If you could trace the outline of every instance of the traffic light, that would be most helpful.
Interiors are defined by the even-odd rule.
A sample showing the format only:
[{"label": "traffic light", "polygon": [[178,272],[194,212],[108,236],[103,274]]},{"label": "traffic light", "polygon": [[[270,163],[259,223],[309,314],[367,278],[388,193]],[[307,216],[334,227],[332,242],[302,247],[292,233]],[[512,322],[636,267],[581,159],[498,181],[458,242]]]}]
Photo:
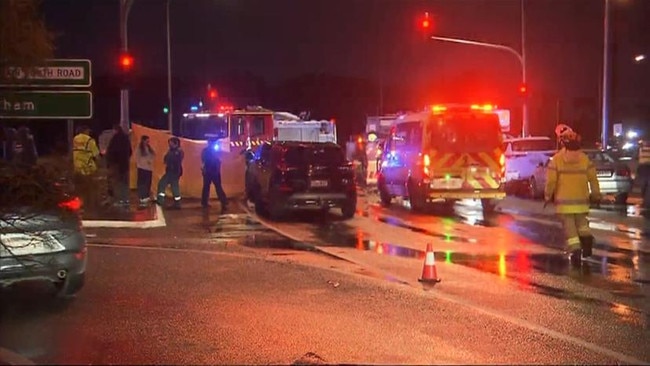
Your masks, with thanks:
[{"label": "traffic light", "polygon": [[528,90],[527,89],[527,85],[525,84],[521,84],[519,88],[519,91],[522,96],[528,95],[527,94]]},{"label": "traffic light", "polygon": [[134,61],[132,56],[128,53],[124,53],[120,55],[119,63],[122,71],[124,72],[128,72],[132,69]]},{"label": "traffic light", "polygon": [[166,105],[164,108],[163,106],[163,112],[164,114],[168,114],[169,113],[169,109]]},{"label": "traffic light", "polygon": [[422,30],[427,31],[431,28],[431,22],[430,17],[428,12],[425,12],[423,17],[421,20],[420,26]]},{"label": "traffic light", "polygon": [[209,97],[212,101],[213,100],[217,98],[218,94],[216,90],[212,89],[212,91],[211,89],[209,93]]}]

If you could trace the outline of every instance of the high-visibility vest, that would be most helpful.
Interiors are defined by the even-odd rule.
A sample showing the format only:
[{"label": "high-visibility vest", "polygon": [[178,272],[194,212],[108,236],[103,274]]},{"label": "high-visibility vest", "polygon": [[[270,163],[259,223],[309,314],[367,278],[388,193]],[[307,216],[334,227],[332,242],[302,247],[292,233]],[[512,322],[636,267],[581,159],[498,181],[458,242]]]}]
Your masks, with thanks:
[{"label": "high-visibility vest", "polygon": [[[563,214],[584,213],[589,212],[590,204],[590,193],[600,196],[600,190],[595,167],[586,154],[580,152],[561,150],[553,156],[548,165],[545,192],[545,198],[549,200],[553,198],[556,208],[556,212]],[[577,153],[577,156],[570,156]]]},{"label": "high-visibility vest", "polygon": [[73,142],[73,164],[75,173],[86,175],[94,174],[97,170],[97,165],[95,161],[96,158],[99,154],[99,150],[94,140],[88,135],[81,133],[74,137]]}]

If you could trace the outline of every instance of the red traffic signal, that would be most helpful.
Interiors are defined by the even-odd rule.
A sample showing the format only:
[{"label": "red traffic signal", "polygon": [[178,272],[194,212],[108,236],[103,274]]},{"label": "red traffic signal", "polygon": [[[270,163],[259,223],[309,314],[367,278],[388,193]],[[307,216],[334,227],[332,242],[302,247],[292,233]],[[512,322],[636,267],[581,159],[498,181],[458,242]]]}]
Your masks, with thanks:
[{"label": "red traffic signal", "polygon": [[420,27],[424,30],[429,30],[431,26],[431,21],[428,12],[425,12],[424,16],[421,20]]},{"label": "red traffic signal", "polygon": [[134,62],[132,56],[128,54],[123,54],[120,56],[119,63],[121,68],[125,71],[129,71],[132,67]]},{"label": "red traffic signal", "polygon": [[210,90],[209,93],[209,98],[212,99],[216,99],[218,95],[216,90]]},{"label": "red traffic signal", "polygon": [[527,94],[528,90],[527,91],[527,86],[526,84],[522,84],[521,86],[520,84],[519,90],[520,94],[525,95]]}]

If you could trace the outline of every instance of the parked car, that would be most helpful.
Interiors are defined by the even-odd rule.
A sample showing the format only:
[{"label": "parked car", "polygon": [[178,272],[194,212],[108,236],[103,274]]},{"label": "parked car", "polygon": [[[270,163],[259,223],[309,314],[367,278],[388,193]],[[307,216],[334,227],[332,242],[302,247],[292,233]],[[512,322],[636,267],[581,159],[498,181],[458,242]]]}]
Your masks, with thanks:
[{"label": "parked car", "polygon": [[[608,152],[599,150],[583,150],[589,157],[596,167],[598,180],[602,194],[615,194],[615,203],[622,205],[626,203],[629,193],[632,188],[632,182],[631,171],[628,165],[613,158]],[[546,172],[549,159],[537,167],[529,182],[529,195],[533,198],[542,198],[544,193],[544,188],[546,181]]]},{"label": "parked car", "polygon": [[[39,168],[33,168],[27,173],[22,173],[17,179],[15,167],[5,163],[0,163],[0,198],[4,204],[0,208],[0,287],[6,287],[28,281],[46,281],[54,284],[56,296],[66,298],[78,292],[84,284],[86,265],[86,242],[79,213],[82,203],[78,197],[70,194],[72,186],[65,180],[54,180]],[[30,183],[37,182],[29,189]]]},{"label": "parked car", "polygon": [[506,189],[508,193],[514,193],[518,194],[523,190],[527,190],[529,181],[537,166],[541,163],[545,163],[549,158],[555,154],[557,150],[556,141],[553,140],[546,136],[530,136],[513,138],[504,140]]},{"label": "parked car", "polygon": [[247,164],[245,181],[249,199],[255,203],[256,211],[261,214],[269,214],[272,219],[280,219],[288,210],[299,209],[316,209],[324,212],[332,208],[340,208],[345,219],[353,218],[356,208],[357,197],[353,166],[345,157],[345,153],[341,147],[333,143],[275,141],[261,145]]}]

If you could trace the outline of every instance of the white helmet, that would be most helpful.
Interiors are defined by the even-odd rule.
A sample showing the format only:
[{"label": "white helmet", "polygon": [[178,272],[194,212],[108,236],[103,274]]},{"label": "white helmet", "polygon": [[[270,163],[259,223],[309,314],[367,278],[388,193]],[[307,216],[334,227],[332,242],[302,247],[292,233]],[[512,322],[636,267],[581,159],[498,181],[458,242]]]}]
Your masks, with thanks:
[{"label": "white helmet", "polygon": [[555,133],[558,139],[562,139],[563,137],[568,136],[575,132],[567,125],[565,124],[558,124],[555,130]]}]

